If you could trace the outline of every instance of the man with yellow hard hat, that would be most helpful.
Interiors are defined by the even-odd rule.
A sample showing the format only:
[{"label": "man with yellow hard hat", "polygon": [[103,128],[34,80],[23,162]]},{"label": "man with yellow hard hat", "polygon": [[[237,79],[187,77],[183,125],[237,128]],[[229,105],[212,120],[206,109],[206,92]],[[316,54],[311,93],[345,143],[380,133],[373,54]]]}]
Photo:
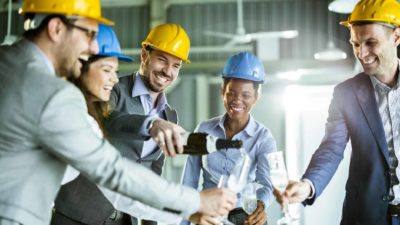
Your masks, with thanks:
[{"label": "man with yellow hard hat", "polygon": [[[93,182],[162,210],[172,212],[186,217],[196,212],[202,212],[212,215],[225,215],[235,205],[235,195],[226,189],[200,192],[167,182],[146,168],[122,156],[111,144],[96,135],[87,119],[87,110],[83,95],[75,86],[60,77],[80,77],[81,61],[98,52],[96,37],[98,23],[113,24],[101,16],[100,0],[25,0],[20,12],[25,16],[25,29],[24,38],[12,45],[0,47],[0,77],[1,83],[0,118],[0,224],[47,225],[50,221],[52,204],[59,189],[67,164],[71,165]],[[163,138],[172,140],[172,136],[164,136],[165,131],[178,128],[173,124],[158,122],[149,131],[152,137],[158,139]],[[182,144],[177,142],[178,149],[162,149],[172,155],[182,151]],[[146,120],[146,116],[138,116],[138,126]]]},{"label": "man with yellow hard hat", "polygon": [[306,205],[312,205],[316,199],[322,192],[333,176],[343,157],[344,150],[349,139],[352,145],[349,174],[345,189],[346,193],[343,205],[341,225],[400,225],[400,188],[399,184],[400,172],[399,162],[400,156],[400,97],[399,60],[397,56],[397,48],[400,42],[400,3],[396,0],[361,0],[355,7],[349,19],[340,23],[349,28],[351,35],[350,42],[353,48],[354,54],[363,67],[363,72],[340,84],[335,87],[325,131],[325,135],[319,147],[313,155],[310,163],[301,181],[291,182],[284,193],[276,193],[278,201],[282,203],[290,203],[301,202]]},{"label": "man with yellow hard hat", "polygon": [[[189,62],[188,58],[190,46],[190,40],[184,29],[177,24],[162,24],[153,28],[142,43],[141,60],[139,71],[131,75],[120,78],[118,84],[113,88],[110,103],[114,111],[106,123],[107,131],[107,139],[126,157],[150,169],[160,176],[165,156],[155,141],[149,139],[145,141],[132,138],[132,127],[140,122],[135,114],[149,115],[148,123],[157,125],[166,121],[177,123],[177,112],[168,104],[164,90],[176,80],[183,61]],[[113,201],[108,198],[94,185],[89,182],[84,177],[80,177],[62,188],[59,194],[56,206],[59,212],[55,216],[59,220],[64,220],[65,224],[74,222],[82,225],[95,224],[100,218],[115,217],[114,224],[118,224],[119,221],[125,221],[129,220],[128,224],[138,224],[137,218],[131,218],[126,214],[113,208]],[[142,220],[141,225],[158,224],[154,221]],[[130,210],[137,216],[141,210],[139,206],[135,211],[129,203]],[[144,213],[139,217],[149,219],[150,213]],[[184,130],[171,130],[178,136]],[[158,141],[168,141],[165,137]],[[92,209],[96,209],[94,216]],[[115,200],[121,197],[114,197]]]}]

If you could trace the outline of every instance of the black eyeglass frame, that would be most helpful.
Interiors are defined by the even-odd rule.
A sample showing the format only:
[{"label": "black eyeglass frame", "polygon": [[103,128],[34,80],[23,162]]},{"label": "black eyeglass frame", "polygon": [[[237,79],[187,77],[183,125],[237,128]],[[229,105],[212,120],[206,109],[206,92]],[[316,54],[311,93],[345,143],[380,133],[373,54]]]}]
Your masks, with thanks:
[{"label": "black eyeglass frame", "polygon": [[98,32],[94,30],[80,26],[75,24],[69,19],[63,16],[62,16],[60,17],[59,17],[63,23],[67,26],[78,29],[79,30],[85,33],[90,39],[90,41],[94,41],[97,38]]}]

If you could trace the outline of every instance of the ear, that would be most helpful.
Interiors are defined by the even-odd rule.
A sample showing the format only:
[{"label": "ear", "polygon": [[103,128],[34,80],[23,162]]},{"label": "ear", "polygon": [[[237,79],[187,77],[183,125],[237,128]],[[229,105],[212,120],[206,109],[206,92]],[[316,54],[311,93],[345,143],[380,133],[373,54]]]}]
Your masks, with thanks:
[{"label": "ear", "polygon": [[141,50],[141,62],[146,62],[146,60],[147,60],[149,56],[149,52],[146,50],[144,46],[143,46]]},{"label": "ear", "polygon": [[396,28],[393,33],[394,37],[395,45],[396,47],[399,46],[400,42],[400,28]]},{"label": "ear", "polygon": [[257,91],[256,94],[256,102],[258,102],[261,97],[261,93]]},{"label": "ear", "polygon": [[60,18],[55,17],[51,19],[50,19],[47,25],[47,34],[50,40],[57,42],[62,41],[63,37],[63,33],[65,32],[66,28]]}]

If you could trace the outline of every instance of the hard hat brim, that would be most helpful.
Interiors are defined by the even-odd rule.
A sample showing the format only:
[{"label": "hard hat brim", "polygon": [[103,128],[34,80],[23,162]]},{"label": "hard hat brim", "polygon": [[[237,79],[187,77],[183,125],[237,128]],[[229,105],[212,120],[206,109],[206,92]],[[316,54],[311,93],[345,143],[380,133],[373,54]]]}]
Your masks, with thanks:
[{"label": "hard hat brim", "polygon": [[101,18],[91,18],[89,19],[93,19],[98,22],[105,25],[113,26],[114,24],[114,22],[110,20],[103,17],[99,17]]},{"label": "hard hat brim", "polygon": [[119,59],[120,60],[128,62],[133,62],[134,60],[134,59],[128,56],[118,53],[107,53],[105,54],[97,54],[100,56],[111,57],[115,57]]},{"label": "hard hat brim", "polygon": [[242,76],[230,74],[229,75],[227,74],[222,74],[222,78],[227,78],[227,79],[231,78],[244,80],[256,82],[263,84],[266,81],[264,80],[255,78],[255,77],[244,75]]},{"label": "hard hat brim", "polygon": [[179,55],[175,52],[169,51],[169,50],[158,47],[148,42],[144,41],[141,43],[143,47],[146,46],[150,46],[151,48],[156,49],[163,52],[167,53],[176,57],[179,58],[186,63],[190,63],[190,60],[187,58],[183,56]]},{"label": "hard hat brim", "polygon": [[[55,11],[41,10],[37,10],[37,9],[33,11],[28,10],[28,11],[21,8],[19,10],[19,14],[23,15],[27,13],[42,14],[57,14],[64,15],[68,17],[69,16],[73,16],[68,14],[67,14],[61,11],[59,12]],[[102,24],[108,25],[110,26],[114,25],[114,22],[108,19],[103,17],[99,17],[83,16],[83,17],[87,18],[92,19]]]}]

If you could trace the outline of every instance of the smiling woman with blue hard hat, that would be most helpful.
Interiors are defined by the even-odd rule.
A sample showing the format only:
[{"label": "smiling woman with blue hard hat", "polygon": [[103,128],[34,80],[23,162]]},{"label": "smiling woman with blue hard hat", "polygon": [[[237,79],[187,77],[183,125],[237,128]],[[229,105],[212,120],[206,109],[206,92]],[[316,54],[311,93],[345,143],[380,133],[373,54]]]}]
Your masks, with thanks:
[{"label": "smiling woman with blue hard hat", "polygon": [[[226,112],[222,115],[202,122],[196,127],[196,132],[206,132],[217,137],[231,139],[239,139],[243,141],[243,145],[246,151],[252,160],[249,176],[249,182],[255,181],[262,185],[257,194],[257,205],[254,210],[249,216],[242,208],[242,193],[237,193],[238,200],[235,209],[229,213],[228,219],[236,225],[240,224],[259,225],[266,224],[267,216],[265,209],[270,203],[272,199],[272,187],[268,179],[267,179],[269,172],[265,155],[276,150],[276,143],[269,129],[254,119],[251,115],[251,111],[261,96],[261,86],[265,80],[265,71],[262,62],[255,56],[248,52],[242,52],[230,57],[225,64],[222,74],[223,81],[221,91]],[[226,149],[209,154],[205,156],[198,156],[190,155],[186,162],[182,182],[185,185],[197,188],[199,184],[199,180],[200,172],[203,171],[203,189],[209,188],[218,186],[216,182],[223,175],[229,175],[240,153],[237,149]],[[199,215],[205,221],[211,221],[215,218]],[[182,224],[189,224],[185,220]]]},{"label": "smiling woman with blue hard hat", "polygon": [[[116,35],[110,26],[100,25],[97,39],[99,51],[96,55],[92,55],[87,61],[82,61],[81,76],[77,79],[72,81],[81,90],[85,97],[88,109],[88,119],[99,137],[104,137],[104,132],[103,125],[105,116],[109,113],[107,101],[109,100],[112,88],[118,81],[117,73],[120,60],[132,63],[133,59],[122,54],[119,42]],[[51,224],[57,225],[86,224],[116,224],[125,224],[129,217],[116,218],[118,212],[113,209],[111,202],[117,199],[108,199],[109,201],[99,202],[93,193],[100,193],[99,187],[80,174],[73,167],[68,167],[63,182],[64,183],[55,201],[54,212]],[[100,207],[100,205],[107,205],[110,207]],[[98,210],[105,208],[109,210],[104,211]]]}]

